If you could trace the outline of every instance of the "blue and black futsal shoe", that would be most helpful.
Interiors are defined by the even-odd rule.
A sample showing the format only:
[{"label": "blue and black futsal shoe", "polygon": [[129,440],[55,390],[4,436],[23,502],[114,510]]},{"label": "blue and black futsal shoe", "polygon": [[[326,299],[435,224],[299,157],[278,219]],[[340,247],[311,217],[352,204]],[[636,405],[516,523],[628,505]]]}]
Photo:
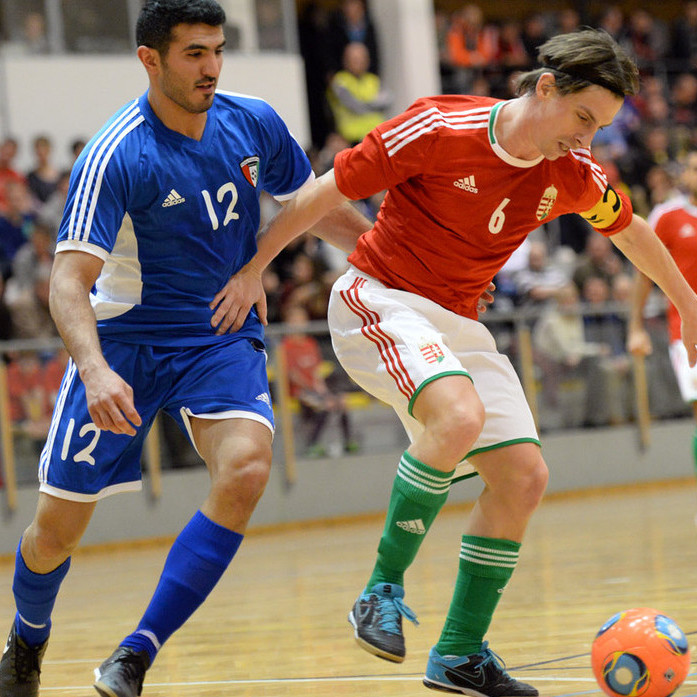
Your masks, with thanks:
[{"label": "blue and black futsal shoe", "polygon": [[128,647],[119,646],[110,657],[103,662],[99,668],[95,669],[95,680],[94,687],[101,697],[137,697],[141,694],[145,674],[150,665],[150,659],[147,651],[136,651]]},{"label": "blue and black futsal shoe", "polygon": [[17,634],[14,621],[0,661],[0,696],[5,697],[38,697],[39,693],[40,676],[42,660],[48,644],[48,639],[36,647],[29,647]]},{"label": "blue and black futsal shoe", "polygon": [[504,663],[488,646],[485,641],[480,652],[467,656],[441,656],[433,647],[430,652],[425,676],[422,681],[426,687],[447,692],[464,694],[473,697],[536,697],[540,694],[537,689],[527,684],[514,679],[506,672]]},{"label": "blue and black futsal shoe", "polygon": [[405,617],[417,625],[416,614],[403,603],[404,591],[402,586],[391,583],[379,583],[374,585],[370,591],[366,590],[358,597],[347,619],[354,626],[356,642],[365,650],[383,659],[395,662],[403,662],[406,654],[404,637],[402,630],[402,618]]}]

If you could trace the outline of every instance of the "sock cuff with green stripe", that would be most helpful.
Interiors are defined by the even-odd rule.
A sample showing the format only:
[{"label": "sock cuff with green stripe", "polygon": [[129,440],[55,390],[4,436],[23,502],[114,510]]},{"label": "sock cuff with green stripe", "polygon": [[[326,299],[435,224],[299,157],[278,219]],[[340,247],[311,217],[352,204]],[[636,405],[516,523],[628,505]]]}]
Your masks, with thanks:
[{"label": "sock cuff with green stripe", "polygon": [[475,576],[496,579],[509,579],[517,564],[521,544],[510,540],[467,535],[463,535],[460,552],[460,567]]},{"label": "sock cuff with green stripe", "polygon": [[406,497],[413,501],[430,505],[444,502],[448,495],[455,469],[448,472],[444,472],[431,467],[415,458],[405,450],[401,457],[395,481],[395,488]]}]

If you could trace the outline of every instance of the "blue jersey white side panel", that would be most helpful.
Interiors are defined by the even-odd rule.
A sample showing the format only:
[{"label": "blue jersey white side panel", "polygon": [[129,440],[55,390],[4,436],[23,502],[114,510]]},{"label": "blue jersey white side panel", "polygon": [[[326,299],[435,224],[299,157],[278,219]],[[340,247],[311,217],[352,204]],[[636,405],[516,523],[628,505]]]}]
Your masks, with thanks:
[{"label": "blue jersey white side panel", "polygon": [[[250,260],[256,251],[256,234],[260,223],[259,198],[262,189],[280,200],[291,198],[313,176],[306,156],[276,112],[263,100],[219,91],[209,112],[203,137],[199,142],[165,127],[152,110],[145,94],[116,113],[85,147],[73,170],[68,198],[58,237],[57,252],[78,249],[106,260],[92,297],[100,334],[124,341],[156,343],[167,345],[194,345],[216,341],[208,304],[229,278]],[[263,330],[253,311],[240,334],[260,338]]]}]

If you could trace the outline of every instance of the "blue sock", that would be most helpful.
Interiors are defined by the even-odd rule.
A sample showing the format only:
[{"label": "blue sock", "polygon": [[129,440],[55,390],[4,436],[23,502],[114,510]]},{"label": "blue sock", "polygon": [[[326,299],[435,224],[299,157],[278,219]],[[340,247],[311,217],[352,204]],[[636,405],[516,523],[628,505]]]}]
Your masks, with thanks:
[{"label": "blue sock", "polygon": [[120,644],[138,651],[147,650],[151,663],[155,658],[157,652],[174,631],[181,627],[202,603],[217,583],[234,556],[242,541],[243,536],[213,522],[198,510],[176,539],[167,557],[161,577],[151,601],[135,632],[124,639]]},{"label": "blue sock", "polygon": [[70,558],[48,574],[39,574],[32,571],[27,567],[21,553],[21,540],[17,550],[13,585],[13,589],[17,610],[15,621],[17,634],[26,644],[33,647],[42,644],[49,637],[51,625],[51,615],[60,586],[70,567]]}]

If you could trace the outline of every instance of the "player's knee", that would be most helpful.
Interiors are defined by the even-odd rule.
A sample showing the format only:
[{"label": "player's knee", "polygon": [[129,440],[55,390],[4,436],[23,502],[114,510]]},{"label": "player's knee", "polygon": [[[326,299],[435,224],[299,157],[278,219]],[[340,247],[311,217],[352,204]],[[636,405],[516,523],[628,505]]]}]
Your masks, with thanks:
[{"label": "player's knee", "polygon": [[269,478],[270,468],[270,459],[262,456],[251,456],[231,463],[220,472],[214,484],[219,495],[230,500],[237,499],[252,501],[258,500],[265,488]]},{"label": "player's knee", "polygon": [[81,535],[63,527],[59,528],[33,523],[25,532],[23,536],[23,553],[26,562],[31,568],[42,567],[47,564],[57,566],[70,556],[78,546]]},{"label": "player's knee", "polygon": [[484,425],[485,415],[482,403],[469,404],[467,408],[461,405],[450,405],[442,411],[438,418],[429,423],[427,427],[433,437],[439,441],[443,450],[449,450],[453,452],[453,461],[457,461],[465,456],[478,437]]},{"label": "player's knee", "polygon": [[541,501],[547,486],[549,475],[548,469],[542,457],[536,456],[523,461],[515,468],[515,482],[511,487],[520,508],[528,512],[534,511]]},{"label": "player's knee", "polygon": [[270,471],[270,462],[263,458],[257,458],[246,463],[241,472],[242,484],[244,490],[249,492],[252,497],[259,497],[263,492],[268,482]]}]

